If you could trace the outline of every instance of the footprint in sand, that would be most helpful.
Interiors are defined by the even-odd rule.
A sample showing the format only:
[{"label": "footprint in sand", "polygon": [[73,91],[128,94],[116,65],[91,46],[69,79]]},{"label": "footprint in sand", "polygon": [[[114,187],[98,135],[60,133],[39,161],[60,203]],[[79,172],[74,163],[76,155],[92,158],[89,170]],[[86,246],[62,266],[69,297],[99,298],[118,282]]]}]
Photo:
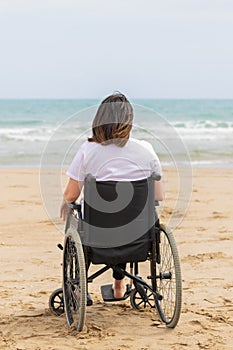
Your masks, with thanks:
[{"label": "footprint in sand", "polygon": [[221,252],[215,252],[211,253],[202,253],[194,255],[188,255],[180,260],[183,262],[202,262],[206,260],[210,260],[222,258],[220,259],[227,259],[227,255]]},{"label": "footprint in sand", "polygon": [[198,226],[197,231],[203,232],[201,231],[206,231],[206,228],[204,227],[199,227]]},{"label": "footprint in sand", "polygon": [[213,211],[212,214],[211,218],[214,219],[219,219],[226,218],[228,217],[221,212],[219,211]]}]

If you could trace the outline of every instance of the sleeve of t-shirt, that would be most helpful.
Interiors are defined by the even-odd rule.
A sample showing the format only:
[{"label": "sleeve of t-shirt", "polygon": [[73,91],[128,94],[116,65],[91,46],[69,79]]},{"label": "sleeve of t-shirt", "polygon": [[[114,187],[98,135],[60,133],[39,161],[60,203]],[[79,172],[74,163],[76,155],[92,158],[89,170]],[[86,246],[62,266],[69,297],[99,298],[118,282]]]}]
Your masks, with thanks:
[{"label": "sleeve of t-shirt", "polygon": [[158,175],[162,177],[162,170],[160,161],[156,153],[154,155],[154,159],[152,159],[150,163],[151,164],[152,174],[153,172],[157,175]]},{"label": "sleeve of t-shirt", "polygon": [[151,165],[151,171],[153,174],[153,172],[157,175],[162,176],[162,170],[160,161],[152,146],[149,142],[143,141],[143,144],[146,149],[150,152],[151,156],[150,167]]},{"label": "sleeve of t-shirt", "polygon": [[84,158],[84,146],[83,144],[77,152],[66,173],[69,177],[77,181],[84,181],[85,177]]}]

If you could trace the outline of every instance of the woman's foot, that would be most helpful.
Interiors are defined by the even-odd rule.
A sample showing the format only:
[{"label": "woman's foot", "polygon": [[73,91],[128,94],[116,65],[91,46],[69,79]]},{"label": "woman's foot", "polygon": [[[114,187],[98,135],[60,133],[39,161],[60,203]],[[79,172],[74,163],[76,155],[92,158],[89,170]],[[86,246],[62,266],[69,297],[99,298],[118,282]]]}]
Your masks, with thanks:
[{"label": "woman's foot", "polygon": [[119,299],[123,298],[125,294],[126,290],[126,287],[124,279],[120,280],[116,280],[115,278],[113,286],[114,298]]}]

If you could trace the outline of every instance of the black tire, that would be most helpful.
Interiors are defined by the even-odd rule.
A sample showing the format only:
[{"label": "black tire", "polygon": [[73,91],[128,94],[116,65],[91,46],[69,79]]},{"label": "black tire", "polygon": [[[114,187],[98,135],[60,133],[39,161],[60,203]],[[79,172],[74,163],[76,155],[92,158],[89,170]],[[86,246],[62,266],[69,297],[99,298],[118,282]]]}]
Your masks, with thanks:
[{"label": "black tire", "polygon": [[155,299],[155,304],[159,315],[161,319],[166,325],[169,328],[174,328],[177,324],[179,320],[181,311],[182,299],[182,283],[180,263],[178,252],[175,240],[173,234],[169,231],[163,226],[161,226],[160,231],[160,264],[156,263],[155,269],[156,277],[153,282],[155,290],[162,296],[162,300]]},{"label": "black tire", "polygon": [[68,325],[71,326],[73,325],[78,332],[81,332],[83,328],[85,323],[86,309],[86,274],[85,261],[82,244],[79,235],[77,231],[74,227],[70,226],[67,231],[65,238],[63,254],[63,290],[64,306]]},{"label": "black tire", "polygon": [[60,316],[64,313],[64,306],[63,293],[63,289],[61,288],[57,289],[56,289],[51,295],[49,299],[49,307],[50,309],[55,315]]}]

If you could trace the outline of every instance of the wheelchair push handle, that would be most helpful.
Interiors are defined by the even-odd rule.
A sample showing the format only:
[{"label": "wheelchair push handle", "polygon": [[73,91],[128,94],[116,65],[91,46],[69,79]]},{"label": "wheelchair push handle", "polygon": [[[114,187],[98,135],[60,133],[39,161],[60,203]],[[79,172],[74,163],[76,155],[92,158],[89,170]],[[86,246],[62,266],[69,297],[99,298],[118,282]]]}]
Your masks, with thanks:
[{"label": "wheelchair push handle", "polygon": [[151,176],[151,178],[155,181],[160,181],[161,179],[161,175],[159,175],[154,172],[153,172]]},{"label": "wheelchair push handle", "polygon": [[75,210],[77,210],[78,214],[78,216],[81,220],[82,218],[82,211],[81,204],[75,203],[77,202],[71,202],[73,203],[68,203],[68,205],[72,211]]},{"label": "wheelchair push handle", "polygon": [[79,208],[81,211],[81,205],[75,202],[71,202],[73,203],[68,203],[68,205],[71,209],[79,211]]}]

